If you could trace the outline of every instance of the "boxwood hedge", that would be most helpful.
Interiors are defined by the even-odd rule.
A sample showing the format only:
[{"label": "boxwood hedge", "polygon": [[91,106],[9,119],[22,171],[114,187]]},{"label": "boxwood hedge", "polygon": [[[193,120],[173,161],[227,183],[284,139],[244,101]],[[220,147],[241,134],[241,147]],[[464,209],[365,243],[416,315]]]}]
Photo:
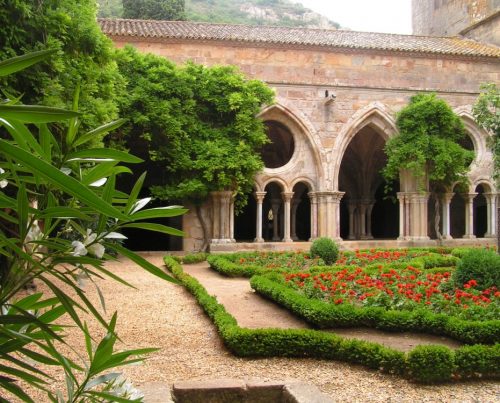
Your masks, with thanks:
[{"label": "boxwood hedge", "polygon": [[[498,366],[500,359],[500,349],[498,344],[493,346],[476,345],[463,347],[453,351],[446,348],[415,349],[407,354],[375,343],[354,339],[346,339],[331,333],[307,329],[249,329],[239,327],[236,321],[214,297],[209,295],[202,285],[194,278],[184,273],[181,265],[168,255],[164,260],[167,267],[182,284],[191,292],[214,323],[227,348],[237,356],[250,357],[273,357],[277,356],[298,357],[309,357],[339,360],[364,365],[370,368],[404,376],[415,381],[427,383],[447,381],[457,377],[498,377],[500,373]],[[423,364],[430,362],[439,357],[439,371],[434,374]]]}]

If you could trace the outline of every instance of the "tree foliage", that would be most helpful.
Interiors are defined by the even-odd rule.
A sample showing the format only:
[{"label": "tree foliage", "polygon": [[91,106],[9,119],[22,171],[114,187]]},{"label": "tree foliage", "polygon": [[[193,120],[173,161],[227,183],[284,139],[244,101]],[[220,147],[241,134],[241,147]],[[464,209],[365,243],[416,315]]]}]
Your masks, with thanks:
[{"label": "tree foliage", "polygon": [[273,99],[273,92],[260,81],[248,80],[233,67],[206,67],[191,63],[178,67],[161,57],[140,54],[129,46],[121,52],[118,64],[121,72],[127,79],[127,97],[123,98],[121,106],[123,116],[127,116],[131,122],[124,129],[129,144],[143,143],[136,148],[146,145],[151,157],[166,174],[153,188],[155,194],[167,200],[188,200],[195,203],[205,201],[210,191],[230,190],[237,194],[237,205],[241,206],[245,199],[243,195],[252,189],[254,176],[263,166],[259,152],[260,148],[267,140],[263,123],[257,116],[263,104],[270,104]]},{"label": "tree foliage", "polygon": [[499,179],[500,171],[500,91],[496,84],[491,83],[481,86],[482,92],[478,98],[476,103],[473,108],[473,114],[478,124],[492,134],[490,145],[491,145],[495,164],[494,175],[497,180]]},{"label": "tree foliage", "polygon": [[409,104],[398,113],[396,123],[400,134],[387,142],[385,150],[388,158],[387,164],[383,171],[383,175],[387,181],[398,179],[401,169],[409,170],[415,177],[422,179],[427,175],[431,187],[449,187],[457,182],[464,181],[469,166],[473,158],[473,153],[461,147],[459,143],[466,135],[464,124],[444,100],[437,98],[435,94],[421,94],[412,97]]},{"label": "tree foliage", "polygon": [[123,0],[123,18],[138,19],[167,20],[184,20],[185,18],[184,12],[185,6],[185,0]]},{"label": "tree foliage", "polygon": [[0,0],[0,60],[31,51],[50,49],[57,49],[50,59],[16,75],[6,77],[0,83],[9,98],[21,97],[21,101],[26,104],[42,103],[46,105],[58,107],[71,107],[75,90],[78,85],[82,88],[79,102],[83,128],[91,128],[116,118],[118,110],[114,100],[121,87],[122,81],[114,61],[114,49],[112,43],[101,31],[96,21],[96,0],[46,0],[42,1],[24,0]]},{"label": "tree foliage", "polygon": [[[0,140],[0,342],[0,401],[11,401],[13,395],[20,401],[34,402],[25,389],[28,385],[47,393],[47,401],[57,402],[110,401],[138,401],[137,392],[121,379],[115,368],[140,361],[154,349],[139,349],[114,352],[118,337],[115,331],[116,315],[108,322],[94,302],[87,297],[80,280],[85,279],[93,283],[98,278],[108,277],[125,285],[130,284],[105,268],[104,261],[113,258],[109,253],[115,252],[127,257],[147,271],[165,280],[176,281],[162,270],[112,240],[123,239],[122,230],[131,227],[179,235],[179,230],[143,221],[160,217],[171,217],[186,212],[178,207],[145,208],[150,199],[137,199],[144,177],[139,178],[130,194],[115,190],[116,175],[131,172],[121,162],[136,163],[140,161],[136,156],[116,150],[100,148],[77,150],[99,134],[104,134],[120,125],[121,121],[112,122],[86,133],[76,131],[80,114],[75,111],[36,106],[20,105],[9,101],[0,103],[0,125],[6,133]],[[11,75],[53,55],[55,51],[41,51],[0,62],[0,77]],[[86,358],[77,353],[74,360],[66,351],[75,348],[65,341],[66,327],[57,322],[63,314],[79,330],[86,347]],[[104,339],[97,339],[82,319],[82,312],[89,314],[105,329]],[[65,380],[66,390],[54,392],[54,377],[47,374],[46,365],[59,369]],[[49,295],[44,297],[42,292],[27,296],[18,292],[35,280],[49,290]],[[69,120],[65,134],[59,140],[54,136],[48,123]],[[103,307],[102,293],[97,289]],[[67,233],[74,234],[70,240]]]}]

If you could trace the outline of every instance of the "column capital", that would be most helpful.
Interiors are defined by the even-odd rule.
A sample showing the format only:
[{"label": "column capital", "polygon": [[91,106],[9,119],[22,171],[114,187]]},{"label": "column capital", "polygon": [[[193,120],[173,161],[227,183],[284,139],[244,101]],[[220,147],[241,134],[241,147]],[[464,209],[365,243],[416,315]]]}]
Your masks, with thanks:
[{"label": "column capital", "polygon": [[447,204],[451,203],[452,198],[454,197],[455,193],[451,192],[452,193],[448,192],[446,193],[442,193],[441,196],[443,202]]},{"label": "column capital", "polygon": [[490,201],[495,200],[495,199],[499,194],[500,193],[489,192],[487,193],[483,193],[484,197],[488,200]]},{"label": "column capital", "polygon": [[284,201],[286,202],[290,202],[294,194],[294,192],[282,192],[281,194]]},{"label": "column capital", "polygon": [[317,192],[308,192],[307,194],[312,204],[317,203],[317,201],[318,197]]},{"label": "column capital", "polygon": [[478,194],[479,193],[460,193],[461,197],[464,198],[465,201],[471,203],[473,200]]},{"label": "column capital", "polygon": [[319,191],[321,192],[316,192],[318,196],[318,198],[323,200],[327,202],[330,202],[339,203],[343,196],[344,196],[345,192],[335,191]]},{"label": "column capital", "polygon": [[262,203],[264,199],[267,192],[257,192],[257,191],[253,193],[253,194],[255,198],[258,203]]}]

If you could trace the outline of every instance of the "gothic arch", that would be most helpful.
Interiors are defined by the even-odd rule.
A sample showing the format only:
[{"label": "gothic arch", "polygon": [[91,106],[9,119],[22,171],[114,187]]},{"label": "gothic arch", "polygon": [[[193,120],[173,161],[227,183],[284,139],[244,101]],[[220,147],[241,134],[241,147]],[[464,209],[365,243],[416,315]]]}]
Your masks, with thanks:
[{"label": "gothic arch", "polygon": [[474,150],[475,156],[473,164],[480,164],[485,160],[489,159],[488,155],[489,151],[487,144],[487,140],[489,135],[485,130],[481,128],[476,124],[473,116],[471,112],[471,106],[460,106],[462,107],[455,108],[454,111],[461,118],[470,137],[474,146]]},{"label": "gothic arch", "polygon": [[338,189],[339,176],[341,163],[347,148],[354,137],[364,127],[369,126],[382,136],[385,141],[394,136],[397,132],[395,121],[393,117],[393,112],[385,105],[377,101],[372,103],[356,112],[344,126],[338,136],[333,151],[333,165],[330,170],[333,174],[333,189]]},{"label": "gothic arch", "polygon": [[258,117],[265,121],[268,120],[273,120],[281,123],[291,130],[291,131],[294,136],[303,136],[309,145],[314,158],[316,170],[318,177],[322,177],[324,173],[323,161],[321,141],[314,127],[306,116],[301,112],[290,105],[285,105],[285,101],[274,104],[265,108],[259,113]]}]

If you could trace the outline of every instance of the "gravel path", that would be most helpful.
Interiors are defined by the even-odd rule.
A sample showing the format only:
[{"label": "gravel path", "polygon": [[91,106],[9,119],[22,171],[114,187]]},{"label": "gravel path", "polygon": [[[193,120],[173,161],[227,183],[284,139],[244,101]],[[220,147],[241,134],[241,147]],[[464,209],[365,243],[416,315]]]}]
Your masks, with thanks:
[{"label": "gravel path", "polygon": [[[223,346],[212,324],[190,294],[182,287],[161,280],[143,271],[130,261],[124,259],[117,262],[108,264],[108,268],[134,285],[136,289],[124,287],[111,280],[100,280],[99,285],[105,296],[109,317],[116,309],[118,313],[118,333],[128,348],[159,347],[160,351],[153,353],[145,363],[125,368],[124,372],[135,386],[145,391],[161,383],[170,385],[177,381],[227,378],[247,380],[254,379],[283,381],[298,380],[315,385],[335,401],[342,402],[500,402],[500,386],[496,383],[487,381],[460,383],[435,386],[416,385],[399,378],[368,370],[363,367],[332,361],[309,359],[272,358],[266,359],[245,359],[232,356]],[[83,341],[69,329],[68,342],[83,352],[85,348]],[[162,266],[162,254],[152,253],[146,256],[157,266]],[[98,297],[90,284],[85,291],[96,302]],[[91,332],[97,332],[99,326],[93,322],[90,327]],[[34,401],[43,402],[48,401],[40,397]],[[62,384],[62,376],[57,378]]]}]

